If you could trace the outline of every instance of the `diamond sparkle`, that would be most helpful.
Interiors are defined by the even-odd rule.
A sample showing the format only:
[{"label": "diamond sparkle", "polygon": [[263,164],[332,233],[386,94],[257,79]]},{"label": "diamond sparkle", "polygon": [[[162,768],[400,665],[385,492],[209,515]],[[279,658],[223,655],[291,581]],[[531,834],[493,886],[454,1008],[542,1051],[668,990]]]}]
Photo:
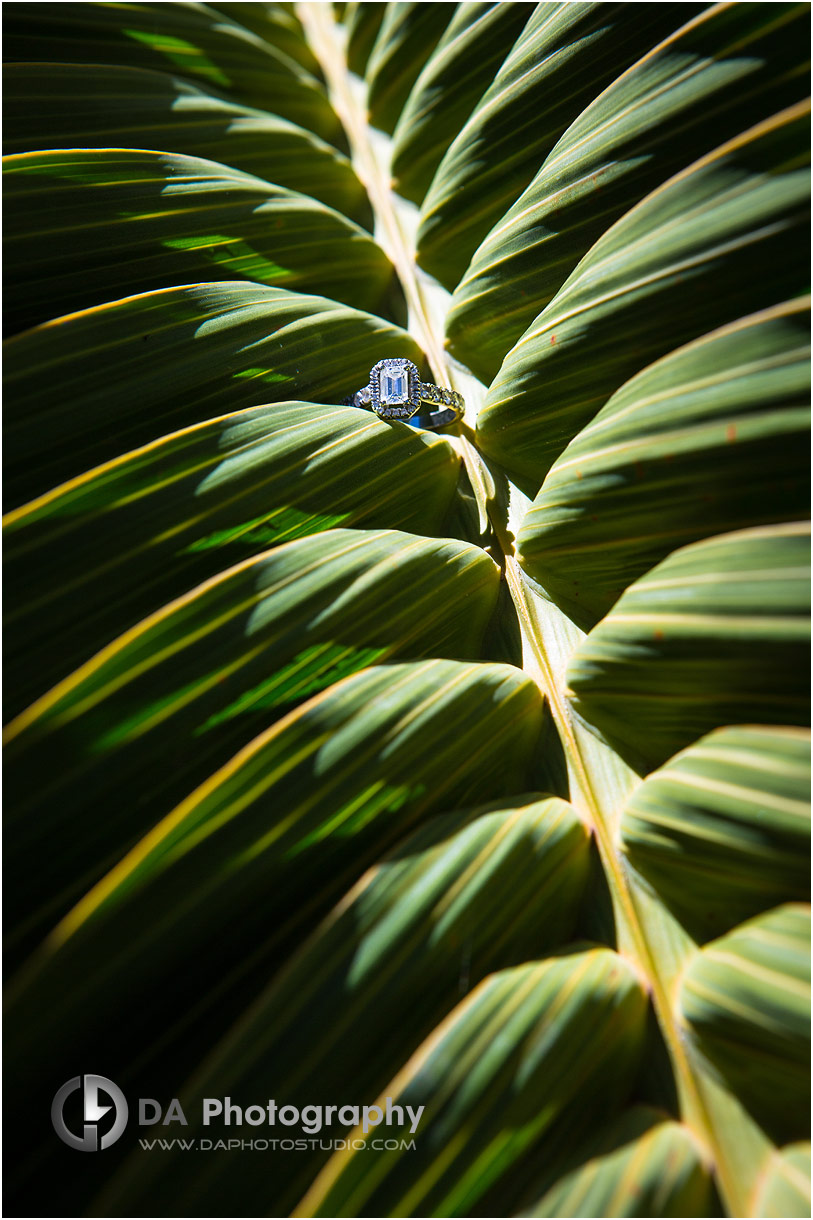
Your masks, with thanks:
[{"label": "diamond sparkle", "polygon": [[379,393],[381,403],[389,405],[403,405],[409,398],[409,380],[408,369],[404,366],[398,367],[397,365],[382,369],[379,375]]}]

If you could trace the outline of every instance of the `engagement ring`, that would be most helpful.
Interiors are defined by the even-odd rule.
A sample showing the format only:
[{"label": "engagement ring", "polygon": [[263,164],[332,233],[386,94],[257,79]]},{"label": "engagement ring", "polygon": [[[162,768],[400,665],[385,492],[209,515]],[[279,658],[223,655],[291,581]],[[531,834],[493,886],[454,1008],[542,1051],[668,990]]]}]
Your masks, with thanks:
[{"label": "engagement ring", "polygon": [[417,417],[413,422],[424,428],[440,428],[456,422],[463,414],[465,405],[462,395],[453,390],[439,387],[429,382],[422,381],[417,366],[405,358],[382,359],[371,369],[369,383],[344,400],[344,405],[352,405],[372,410],[381,418],[407,420]]}]

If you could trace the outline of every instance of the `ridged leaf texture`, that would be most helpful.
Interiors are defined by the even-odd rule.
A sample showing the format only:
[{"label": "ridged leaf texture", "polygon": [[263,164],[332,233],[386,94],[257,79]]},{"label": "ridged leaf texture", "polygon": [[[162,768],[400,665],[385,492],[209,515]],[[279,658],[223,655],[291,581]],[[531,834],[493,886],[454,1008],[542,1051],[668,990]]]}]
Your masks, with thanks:
[{"label": "ridged leaf texture", "polygon": [[[6,773],[7,1091],[14,1114],[6,1208],[37,1215],[710,1217],[809,1216],[809,306],[809,7],[795,3],[5,4]],[[131,1101],[126,1135],[100,1157],[81,1158],[58,1142],[48,1118],[56,1088],[90,1070],[117,1082]],[[312,1141],[297,1149],[146,1150],[137,1137],[299,1137],[301,1130],[205,1126],[201,1098],[332,1109]],[[425,379],[465,396],[465,418],[438,432],[346,404],[380,358],[412,359]],[[136,1098],[181,1099],[189,1125],[139,1129]],[[342,1106],[421,1112],[417,1127],[355,1128]]]}]

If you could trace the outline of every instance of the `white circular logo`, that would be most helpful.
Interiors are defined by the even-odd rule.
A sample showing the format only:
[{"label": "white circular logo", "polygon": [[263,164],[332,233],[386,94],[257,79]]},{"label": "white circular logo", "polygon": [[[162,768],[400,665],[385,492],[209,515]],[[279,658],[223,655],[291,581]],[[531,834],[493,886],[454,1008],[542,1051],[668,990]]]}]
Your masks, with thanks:
[{"label": "white circular logo", "polygon": [[[128,1106],[122,1091],[110,1080],[98,1074],[73,1077],[56,1092],[51,1109],[51,1117],[55,1131],[68,1146],[81,1151],[98,1151],[109,1147],[118,1140],[125,1130],[128,1118]],[[67,1099],[78,1090],[82,1091],[84,1125],[82,1135],[77,1135],[67,1127],[64,1118],[64,1109]],[[112,1126],[99,1138],[99,1120],[114,1109],[114,1120]],[[113,1102],[113,1106],[100,1103],[100,1094],[104,1094]]]}]

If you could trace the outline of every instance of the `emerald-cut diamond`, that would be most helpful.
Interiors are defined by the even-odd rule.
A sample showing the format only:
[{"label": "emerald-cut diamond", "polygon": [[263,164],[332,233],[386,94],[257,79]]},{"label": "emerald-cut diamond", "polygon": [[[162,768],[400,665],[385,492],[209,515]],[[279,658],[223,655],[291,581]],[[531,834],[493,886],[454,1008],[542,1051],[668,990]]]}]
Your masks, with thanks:
[{"label": "emerald-cut diamond", "polygon": [[379,375],[379,392],[381,404],[390,405],[401,405],[407,402],[409,395],[409,379],[408,370],[405,366],[395,367],[384,368]]}]

